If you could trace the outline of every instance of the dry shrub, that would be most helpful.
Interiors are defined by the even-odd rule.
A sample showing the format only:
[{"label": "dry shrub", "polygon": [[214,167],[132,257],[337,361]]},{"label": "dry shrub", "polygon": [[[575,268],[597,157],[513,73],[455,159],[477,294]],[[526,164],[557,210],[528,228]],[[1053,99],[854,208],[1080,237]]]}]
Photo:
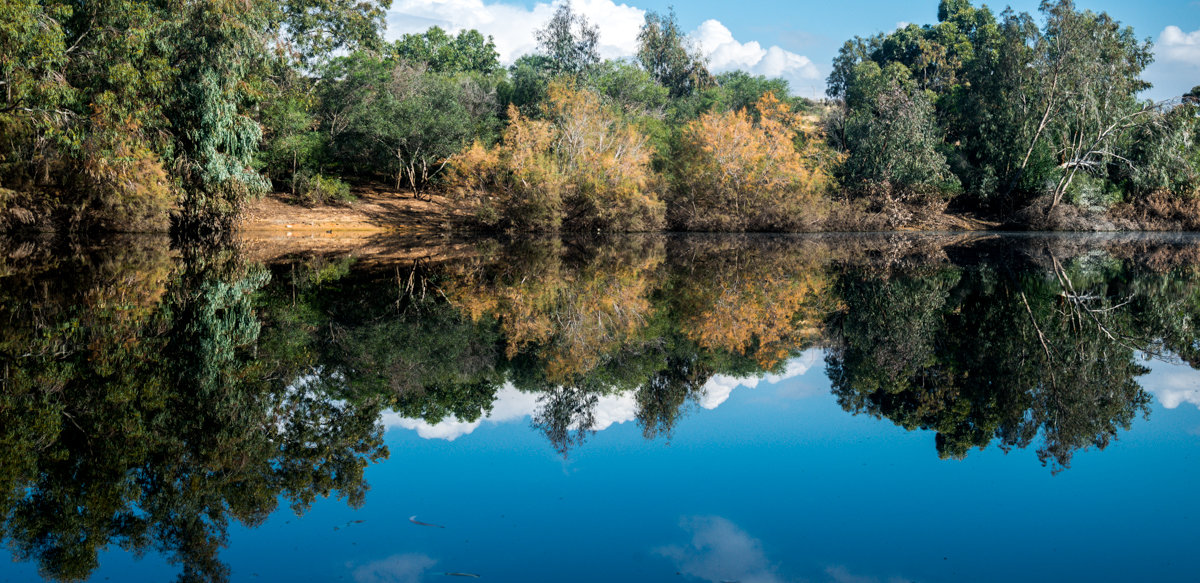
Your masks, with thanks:
[{"label": "dry shrub", "polygon": [[166,231],[169,227],[170,214],[175,206],[175,193],[173,183],[156,154],[133,137],[136,128],[131,125],[114,131],[98,128],[84,141],[76,186],[80,199],[71,222],[76,225],[86,219],[92,226],[112,231],[135,232]]},{"label": "dry shrub", "polygon": [[30,209],[38,209],[36,198],[40,198],[29,192],[11,190],[0,187],[0,232],[11,230],[45,227],[42,223],[48,213],[44,209],[40,209],[36,212]]},{"label": "dry shrub", "polygon": [[1016,212],[1016,222],[1032,230],[1057,231],[1117,231],[1117,226],[1112,223],[1104,213],[1088,209],[1072,204],[1053,204],[1053,195],[1046,195],[1035,199],[1026,207]]},{"label": "dry shrub", "polygon": [[486,149],[478,143],[452,158],[448,180],[452,199],[473,210],[476,217],[487,226],[523,231],[590,230],[619,231],[647,231],[659,229],[664,225],[664,206],[658,196],[659,182],[650,167],[652,153],[646,137],[601,102],[599,95],[561,81],[550,84],[542,120],[523,117],[513,106],[509,108],[510,123],[499,145]]},{"label": "dry shrub", "polygon": [[1114,206],[1109,212],[1111,218],[1125,228],[1135,230],[1164,231],[1187,230],[1200,230],[1200,197],[1183,197],[1161,190],[1131,203],[1121,203]]},{"label": "dry shrub", "polygon": [[822,196],[831,183],[829,168],[837,158],[825,147],[821,131],[813,121],[795,113],[771,93],[766,93],[756,105],[758,120],[745,110],[705,114],[685,128],[679,150],[676,189],[671,207],[671,222],[676,228],[711,231],[771,231],[803,229],[812,226],[825,212]]}]

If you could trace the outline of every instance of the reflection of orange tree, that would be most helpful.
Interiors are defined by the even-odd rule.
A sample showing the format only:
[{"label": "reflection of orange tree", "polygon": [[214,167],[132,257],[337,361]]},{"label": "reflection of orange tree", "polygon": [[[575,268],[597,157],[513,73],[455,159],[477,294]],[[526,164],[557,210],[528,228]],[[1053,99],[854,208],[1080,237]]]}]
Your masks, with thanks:
[{"label": "reflection of orange tree", "polygon": [[818,340],[821,334],[820,323],[832,306],[827,277],[818,256],[795,246],[747,245],[740,241],[728,241],[710,246],[697,255],[679,286],[682,332],[705,349],[723,350],[753,358],[764,368],[773,368],[797,350],[810,346]]},{"label": "reflection of orange tree", "polygon": [[444,287],[449,300],[476,320],[486,316],[496,317],[505,336],[507,355],[509,359],[526,350],[533,350],[546,362],[546,379],[560,383],[593,370],[609,355],[638,340],[638,335],[652,317],[653,308],[649,297],[665,254],[661,240],[649,239],[642,245],[609,245],[595,249],[586,260],[576,264],[561,242],[536,242],[508,250],[503,256],[453,268]]}]

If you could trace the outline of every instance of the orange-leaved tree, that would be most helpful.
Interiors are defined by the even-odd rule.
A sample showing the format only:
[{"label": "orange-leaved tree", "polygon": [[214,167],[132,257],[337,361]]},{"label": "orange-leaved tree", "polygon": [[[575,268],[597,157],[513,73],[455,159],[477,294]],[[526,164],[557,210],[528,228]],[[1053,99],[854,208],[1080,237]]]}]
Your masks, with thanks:
[{"label": "orange-leaved tree", "polygon": [[488,149],[477,143],[452,159],[449,180],[452,197],[471,210],[484,225],[524,231],[553,231],[560,230],[647,231],[660,229],[664,224],[665,208],[658,195],[660,181],[650,167],[652,152],[646,137],[591,91],[574,87],[569,80],[551,82],[540,119],[527,118],[510,106],[510,122],[499,145]]},{"label": "orange-leaved tree", "polygon": [[672,227],[690,230],[731,231],[771,231],[803,229],[821,218],[824,208],[822,195],[831,184],[830,168],[837,158],[825,145],[821,132],[813,119],[795,112],[771,93],[766,93],[758,100],[753,114],[745,110],[706,113],[685,128],[678,147],[674,189],[669,210]]}]

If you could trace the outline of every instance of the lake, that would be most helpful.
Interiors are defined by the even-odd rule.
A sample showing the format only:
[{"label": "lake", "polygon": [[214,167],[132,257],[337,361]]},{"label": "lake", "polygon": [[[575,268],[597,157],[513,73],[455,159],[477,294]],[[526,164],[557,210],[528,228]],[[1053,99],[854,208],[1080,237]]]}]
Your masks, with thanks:
[{"label": "lake", "polygon": [[362,583],[474,580],[734,582],[1195,581],[1200,433],[1200,237],[1189,235],[944,234],[750,236],[659,235],[583,238],[359,241],[349,248],[251,240],[229,245],[174,246],[164,237],[120,237],[91,240],[0,240],[0,514],[10,561],[0,567],[0,581],[344,581]]}]

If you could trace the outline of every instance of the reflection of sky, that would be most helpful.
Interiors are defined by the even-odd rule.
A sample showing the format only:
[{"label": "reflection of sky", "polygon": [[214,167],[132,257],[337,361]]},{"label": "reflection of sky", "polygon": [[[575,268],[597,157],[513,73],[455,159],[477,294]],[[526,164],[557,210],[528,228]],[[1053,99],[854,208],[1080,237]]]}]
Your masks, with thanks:
[{"label": "reflection of sky", "polygon": [[[470,434],[483,423],[497,424],[524,420],[532,416],[538,408],[537,395],[520,391],[508,383],[497,392],[492,411],[485,418],[472,422],[463,422],[451,416],[436,424],[431,424],[423,420],[406,418],[394,413],[385,413],[383,423],[390,429],[415,430],[420,437],[427,439],[441,439],[452,441],[464,435]],[[754,388],[761,383],[774,384],[804,374],[822,358],[819,350],[810,350],[787,362],[782,373],[761,376],[735,377],[715,374],[706,384],[698,404],[705,409],[714,409],[727,400],[734,389],[739,387]],[[599,398],[595,408],[595,425],[592,429],[599,431],[606,429],[613,425],[632,421],[636,418],[637,408],[635,397],[631,392],[618,395],[606,395]]]},{"label": "reflection of sky", "polygon": [[[931,432],[908,432],[887,421],[845,414],[832,397],[818,356],[815,365],[788,378],[732,391],[717,409],[694,409],[679,424],[670,442],[644,440],[636,423],[612,423],[563,461],[525,419],[525,410],[496,411],[513,422],[482,422],[461,440],[424,439],[418,428],[387,433],[392,458],[367,470],[371,488],[364,508],[354,511],[338,500],[322,500],[301,518],[282,508],[258,529],[234,528],[222,557],[232,565],[233,581],[346,582],[470,581],[444,573],[476,573],[482,581],[615,581],[948,582],[971,581],[1194,581],[1200,510],[1194,490],[1200,477],[1200,411],[1184,393],[1191,386],[1171,378],[1200,379],[1196,373],[1156,362],[1141,381],[1157,397],[1150,421],[1139,419],[1108,450],[1079,452],[1071,468],[1055,476],[1039,464],[1033,451],[972,451],[964,461],[938,460]],[[97,581],[167,581],[177,572],[152,554],[138,563],[118,551],[104,557]],[[0,567],[0,580],[25,581],[35,570],[28,564]],[[445,528],[422,527],[408,521],[412,515]]]},{"label": "reflection of sky", "polygon": [[1157,401],[1164,407],[1168,409],[1174,409],[1185,403],[1195,406],[1200,408],[1200,372],[1185,366],[1172,366],[1156,361],[1152,361],[1147,365],[1152,371],[1139,380],[1146,390],[1154,395]]}]

